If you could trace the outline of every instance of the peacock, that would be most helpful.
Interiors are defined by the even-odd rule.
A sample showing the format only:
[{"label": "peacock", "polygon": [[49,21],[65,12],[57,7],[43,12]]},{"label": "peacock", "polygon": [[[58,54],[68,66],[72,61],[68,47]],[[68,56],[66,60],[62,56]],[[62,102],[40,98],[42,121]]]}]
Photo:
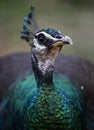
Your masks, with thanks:
[{"label": "peacock", "polygon": [[[68,77],[68,75],[60,73],[53,73],[54,71],[54,64],[56,57],[59,53],[63,47],[64,45],[69,44],[68,45],[73,43],[70,37],[63,34],[59,31],[58,30],[49,28],[45,29],[39,30],[38,24],[37,24],[33,14],[34,8],[31,6],[30,10],[27,17],[24,18],[23,31],[21,31],[21,38],[26,40],[29,44],[31,47],[31,55],[32,69],[34,73],[34,74],[22,77],[23,78],[17,79],[17,80],[11,87],[8,94],[3,101],[0,106],[0,129],[3,130],[58,130],[56,129],[63,130],[93,130],[94,128],[94,109],[93,111],[94,105],[94,96],[93,91],[87,92],[89,93],[85,93],[87,88],[84,87],[83,84],[81,86],[76,80],[72,80],[72,79]],[[88,96],[90,92],[91,92],[92,95],[87,99]],[[93,83],[92,78],[91,79],[91,83]],[[57,62],[58,66],[59,68],[59,64]]]}]

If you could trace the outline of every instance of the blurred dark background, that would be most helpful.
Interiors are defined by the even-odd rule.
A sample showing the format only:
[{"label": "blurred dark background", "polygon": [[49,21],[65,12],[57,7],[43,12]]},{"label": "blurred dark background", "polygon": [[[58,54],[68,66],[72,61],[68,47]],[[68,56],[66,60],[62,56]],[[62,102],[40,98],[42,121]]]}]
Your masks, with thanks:
[{"label": "blurred dark background", "polygon": [[81,56],[92,61],[94,61],[94,0],[21,0],[0,0],[0,56],[16,52],[29,51],[30,51],[30,48],[28,44],[20,39],[20,31],[22,28],[23,21],[23,17],[27,14],[31,4],[34,5],[36,17],[39,24],[40,28],[54,28],[59,30],[64,34],[68,35],[73,39],[74,45],[72,46],[67,46],[63,49],[63,53],[65,54],[69,54]]}]

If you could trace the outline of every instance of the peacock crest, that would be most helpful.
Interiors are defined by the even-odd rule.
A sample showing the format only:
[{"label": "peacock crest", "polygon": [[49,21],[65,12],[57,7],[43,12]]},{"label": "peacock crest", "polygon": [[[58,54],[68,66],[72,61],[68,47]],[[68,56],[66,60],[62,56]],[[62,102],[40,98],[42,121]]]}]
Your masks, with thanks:
[{"label": "peacock crest", "polygon": [[24,39],[29,42],[33,39],[36,32],[39,31],[38,23],[37,23],[35,18],[34,15],[34,8],[35,7],[31,6],[29,12],[27,16],[25,17],[24,18],[23,30],[21,32],[21,38]]}]

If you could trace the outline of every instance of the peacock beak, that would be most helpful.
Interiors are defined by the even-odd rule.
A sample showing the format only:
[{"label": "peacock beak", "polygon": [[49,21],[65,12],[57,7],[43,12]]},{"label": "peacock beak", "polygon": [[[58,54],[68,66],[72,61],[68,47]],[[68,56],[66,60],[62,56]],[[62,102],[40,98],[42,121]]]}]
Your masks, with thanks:
[{"label": "peacock beak", "polygon": [[62,40],[64,44],[68,44],[72,45],[73,43],[72,39],[68,36],[64,36],[63,35]]},{"label": "peacock beak", "polygon": [[72,45],[73,43],[72,39],[68,36],[63,35],[62,38],[56,40],[53,44],[53,46],[64,46],[62,45],[68,44]]}]

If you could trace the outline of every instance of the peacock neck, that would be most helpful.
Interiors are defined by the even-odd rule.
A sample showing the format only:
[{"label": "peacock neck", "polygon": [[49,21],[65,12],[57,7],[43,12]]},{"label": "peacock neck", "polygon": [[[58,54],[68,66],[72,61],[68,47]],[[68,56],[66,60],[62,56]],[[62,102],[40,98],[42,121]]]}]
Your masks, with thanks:
[{"label": "peacock neck", "polygon": [[37,87],[40,88],[40,87],[45,88],[46,86],[47,90],[49,87],[49,90],[54,88],[53,79],[54,64],[54,59],[46,58],[41,57],[40,59],[40,56],[35,56],[37,55],[32,54],[31,58],[33,71],[35,76],[36,84],[37,82]]}]

